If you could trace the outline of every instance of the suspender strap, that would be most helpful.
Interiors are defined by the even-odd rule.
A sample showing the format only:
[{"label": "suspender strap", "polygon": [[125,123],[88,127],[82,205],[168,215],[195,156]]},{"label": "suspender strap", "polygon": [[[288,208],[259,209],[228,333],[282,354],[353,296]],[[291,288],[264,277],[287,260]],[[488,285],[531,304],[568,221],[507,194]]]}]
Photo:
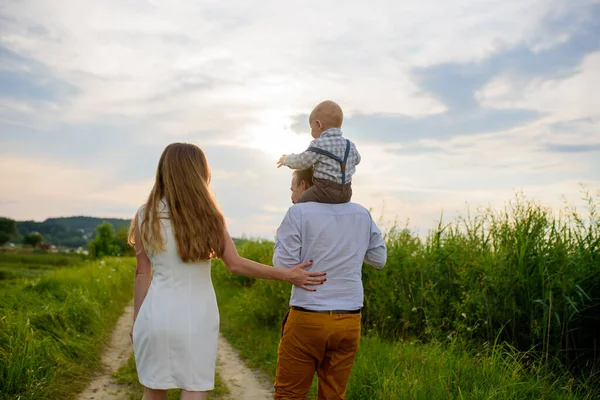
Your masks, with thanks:
[{"label": "suspender strap", "polygon": [[309,147],[306,151],[311,151],[328,157],[333,159],[339,163],[342,173],[342,184],[345,184],[346,176],[346,165],[349,154],[350,148],[350,141],[346,139],[346,147],[344,157],[343,159],[328,151],[317,147]]},{"label": "suspender strap", "polygon": [[346,140],[346,147],[343,161],[340,164],[342,172],[342,184],[345,184],[346,176],[346,163],[348,158],[350,147],[350,141],[348,140]]},{"label": "suspender strap", "polygon": [[340,163],[344,162],[343,161],[341,158],[330,152],[326,150],[316,147],[310,147],[306,150],[309,151],[310,151],[318,153],[324,155],[333,159]]}]

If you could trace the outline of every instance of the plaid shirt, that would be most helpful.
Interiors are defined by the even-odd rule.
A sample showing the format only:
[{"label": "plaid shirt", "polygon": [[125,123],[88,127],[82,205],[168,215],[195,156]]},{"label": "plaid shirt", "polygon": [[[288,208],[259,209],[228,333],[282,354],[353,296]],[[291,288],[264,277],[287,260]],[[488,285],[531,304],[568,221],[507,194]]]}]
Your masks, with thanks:
[{"label": "plaid shirt", "polygon": [[[327,156],[311,151],[304,151],[303,153],[286,155],[283,164],[293,169],[307,169],[313,166],[313,177],[339,183],[342,183],[342,172],[339,162]],[[312,141],[309,147],[316,147],[328,151],[337,156],[343,159],[346,147],[346,139],[343,138],[341,129],[333,128],[323,132],[320,137]],[[353,142],[351,142],[346,165],[346,183],[350,183],[361,158]]]}]

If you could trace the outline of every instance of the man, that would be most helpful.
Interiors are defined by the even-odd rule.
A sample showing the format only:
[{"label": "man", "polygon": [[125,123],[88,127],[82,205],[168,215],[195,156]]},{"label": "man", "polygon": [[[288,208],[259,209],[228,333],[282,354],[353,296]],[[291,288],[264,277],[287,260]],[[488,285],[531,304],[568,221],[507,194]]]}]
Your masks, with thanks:
[{"label": "man", "polygon": [[291,188],[293,205],[288,211],[277,232],[273,261],[273,265],[278,268],[289,268],[304,260],[314,260],[314,270],[327,272],[327,282],[315,292],[304,292],[293,287],[290,302],[290,310],[282,322],[282,336],[280,341],[275,386],[275,399],[305,399],[310,388],[315,371],[318,376],[318,399],[345,399],[347,382],[351,372],[360,340],[361,309],[363,305],[362,266],[364,262],[381,269],[386,262],[387,252],[381,233],[365,208],[355,203],[329,204],[310,202],[296,204],[296,200],[312,183],[311,170],[293,172]]}]

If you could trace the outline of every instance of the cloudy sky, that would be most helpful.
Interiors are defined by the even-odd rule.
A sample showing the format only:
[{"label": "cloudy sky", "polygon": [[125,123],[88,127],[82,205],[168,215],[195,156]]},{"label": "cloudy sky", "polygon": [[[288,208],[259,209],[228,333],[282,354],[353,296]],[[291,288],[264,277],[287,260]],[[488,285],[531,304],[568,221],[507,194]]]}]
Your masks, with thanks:
[{"label": "cloudy sky", "polygon": [[600,186],[600,1],[582,0],[372,0],[368,1],[294,0],[200,1],[196,0],[2,1],[0,10],[0,216],[41,220],[51,216],[81,215],[131,217],[150,191],[158,158],[166,145],[177,140],[198,144],[207,154],[213,173],[213,190],[227,218],[231,234],[272,238],[289,202],[290,169],[275,168],[279,154],[302,151],[310,141],[306,114],[321,100],[334,99],[345,109],[344,134],[355,142],[363,157],[353,181],[354,199],[388,221],[396,219],[419,229],[431,228],[443,211],[445,218],[482,204],[500,207],[518,191],[551,206],[580,198],[580,183],[595,192]]}]

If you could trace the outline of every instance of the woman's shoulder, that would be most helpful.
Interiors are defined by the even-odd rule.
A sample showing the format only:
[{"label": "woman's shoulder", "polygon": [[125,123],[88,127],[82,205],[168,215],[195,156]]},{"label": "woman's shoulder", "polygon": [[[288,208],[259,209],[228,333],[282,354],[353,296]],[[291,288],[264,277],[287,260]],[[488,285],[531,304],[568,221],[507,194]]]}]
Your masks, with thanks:
[{"label": "woman's shoulder", "polygon": [[142,204],[144,205],[139,206],[136,212],[137,217],[140,219],[142,219],[144,216],[146,208],[146,204]]},{"label": "woman's shoulder", "polygon": [[[157,213],[159,216],[163,218],[168,217],[169,211],[167,204],[164,200],[162,200],[158,202],[156,209],[157,209]],[[137,211],[136,214],[140,220],[143,219],[146,213],[148,208],[148,204],[147,203],[140,206]]]}]

